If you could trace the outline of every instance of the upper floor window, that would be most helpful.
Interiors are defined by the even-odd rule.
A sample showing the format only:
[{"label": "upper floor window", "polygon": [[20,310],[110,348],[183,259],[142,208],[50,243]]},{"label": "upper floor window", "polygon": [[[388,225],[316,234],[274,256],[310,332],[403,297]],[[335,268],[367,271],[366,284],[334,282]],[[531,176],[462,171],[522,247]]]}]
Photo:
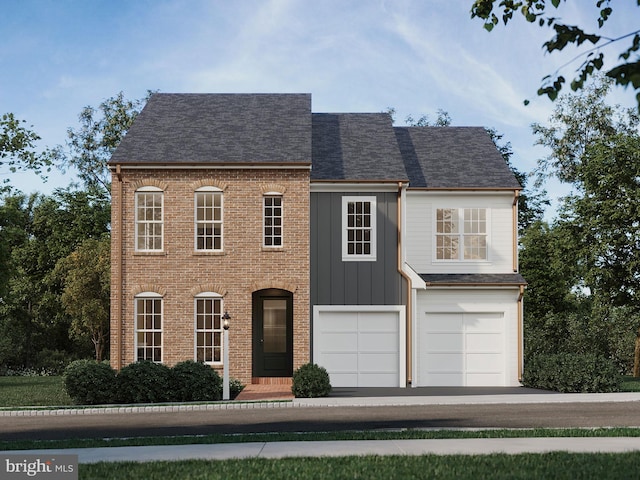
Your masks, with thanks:
[{"label": "upper floor window", "polygon": [[487,260],[488,256],[487,239],[487,209],[481,208],[464,208],[460,209],[437,209],[436,214],[436,259],[441,260]]},{"label": "upper floor window", "polygon": [[138,295],[135,300],[136,356],[136,361],[142,361],[147,360],[155,362],[162,362],[162,297],[158,294],[154,292],[146,292]]},{"label": "upper floor window", "polygon": [[211,364],[217,364],[222,363],[222,336],[223,332],[222,319],[222,298],[214,293],[202,293],[197,296],[195,300],[195,355],[196,361]]},{"label": "upper floor window", "polygon": [[195,249],[199,251],[222,251],[223,247],[223,193],[216,187],[202,187],[197,190],[195,194]]},{"label": "upper floor window", "polygon": [[266,247],[282,247],[283,243],[283,200],[282,195],[276,194],[266,194],[263,198],[263,245]]},{"label": "upper floor window", "polygon": [[135,247],[137,251],[163,251],[163,191],[156,187],[142,187],[135,192]]},{"label": "upper floor window", "polygon": [[376,198],[373,196],[351,196],[342,198],[342,255],[343,261],[376,261]]}]

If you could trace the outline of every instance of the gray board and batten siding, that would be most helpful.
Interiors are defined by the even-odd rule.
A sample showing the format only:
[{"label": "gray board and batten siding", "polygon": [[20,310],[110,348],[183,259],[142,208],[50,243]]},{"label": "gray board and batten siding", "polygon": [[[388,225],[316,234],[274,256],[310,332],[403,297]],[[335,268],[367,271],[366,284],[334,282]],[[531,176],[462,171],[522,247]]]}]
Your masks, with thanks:
[{"label": "gray board and batten siding", "polygon": [[[406,291],[403,279],[398,270],[397,192],[359,193],[311,192],[311,230],[310,293],[311,305],[404,305]],[[376,261],[342,261],[342,199],[344,195],[353,196],[375,196],[377,205]]]}]

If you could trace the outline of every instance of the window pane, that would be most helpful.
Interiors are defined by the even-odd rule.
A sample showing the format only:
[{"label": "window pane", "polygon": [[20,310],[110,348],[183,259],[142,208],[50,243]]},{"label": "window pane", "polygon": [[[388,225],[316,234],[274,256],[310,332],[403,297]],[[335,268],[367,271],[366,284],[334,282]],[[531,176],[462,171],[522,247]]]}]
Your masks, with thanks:
[{"label": "window pane", "polygon": [[263,302],[263,325],[264,353],[282,353],[286,352],[286,300],[282,299],[277,299],[269,300],[265,299]]}]

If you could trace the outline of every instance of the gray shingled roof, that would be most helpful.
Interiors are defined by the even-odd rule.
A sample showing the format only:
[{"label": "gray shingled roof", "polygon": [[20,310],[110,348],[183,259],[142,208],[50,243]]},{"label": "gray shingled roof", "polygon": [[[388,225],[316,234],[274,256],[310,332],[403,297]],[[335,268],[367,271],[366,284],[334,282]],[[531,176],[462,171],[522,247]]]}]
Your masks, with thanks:
[{"label": "gray shingled roof", "polygon": [[410,182],[409,188],[520,188],[520,185],[495,146],[485,129],[481,127],[395,127],[396,136]]},{"label": "gray shingled roof", "polygon": [[508,286],[527,285],[526,279],[517,273],[509,274],[420,274],[420,276],[425,282],[427,286],[432,285],[476,285],[480,286],[485,285],[503,285]]},{"label": "gray shingled roof", "polygon": [[312,117],[312,156],[313,160],[311,176],[312,180],[383,181],[391,181],[408,180],[394,134],[391,117],[385,113],[342,113],[338,114],[314,113]]},{"label": "gray shingled roof", "polygon": [[159,93],[152,96],[111,158],[110,164],[255,164],[272,164],[311,163],[311,94],[169,94]]}]

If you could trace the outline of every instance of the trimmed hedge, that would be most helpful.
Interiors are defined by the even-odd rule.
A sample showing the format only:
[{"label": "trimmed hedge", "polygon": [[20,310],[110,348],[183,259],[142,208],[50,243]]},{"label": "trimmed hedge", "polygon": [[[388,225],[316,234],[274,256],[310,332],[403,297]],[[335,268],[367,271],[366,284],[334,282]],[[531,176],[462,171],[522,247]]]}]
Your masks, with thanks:
[{"label": "trimmed hedge", "polygon": [[145,361],[130,364],[122,368],[117,376],[117,397],[118,403],[159,403],[171,401],[173,396],[171,391],[172,381],[172,376],[171,369],[166,365],[149,361]]},{"label": "trimmed hedge", "polygon": [[539,355],[532,358],[526,363],[523,378],[523,384],[528,387],[556,391],[564,393],[592,393],[615,392],[619,391],[622,379],[613,361],[604,357],[592,354],[559,353],[561,354]]},{"label": "trimmed hedge", "polygon": [[295,397],[308,398],[327,396],[331,391],[330,377],[325,368],[312,363],[307,363],[298,368],[293,374],[292,392]]},{"label": "trimmed hedge", "polygon": [[74,403],[85,405],[106,404],[114,402],[115,398],[116,384],[116,372],[111,368],[107,362],[103,362],[99,363],[93,360],[77,360],[70,363],[65,369],[63,375],[64,387]]},{"label": "trimmed hedge", "polygon": [[173,382],[173,400],[181,402],[221,400],[222,396],[222,380],[217,372],[207,365],[189,360],[177,364],[172,368]]},{"label": "trimmed hedge", "polygon": [[[116,403],[134,404],[139,403],[183,402],[220,400],[222,396],[222,379],[218,373],[208,365],[191,361],[180,362],[172,368],[148,361],[133,363],[124,367],[117,373],[105,362],[99,363],[92,360],[79,360],[71,363],[65,370],[63,377],[65,388],[75,404],[90,405]],[[230,383],[230,395],[233,400],[245,386],[238,380],[232,379]]]}]

